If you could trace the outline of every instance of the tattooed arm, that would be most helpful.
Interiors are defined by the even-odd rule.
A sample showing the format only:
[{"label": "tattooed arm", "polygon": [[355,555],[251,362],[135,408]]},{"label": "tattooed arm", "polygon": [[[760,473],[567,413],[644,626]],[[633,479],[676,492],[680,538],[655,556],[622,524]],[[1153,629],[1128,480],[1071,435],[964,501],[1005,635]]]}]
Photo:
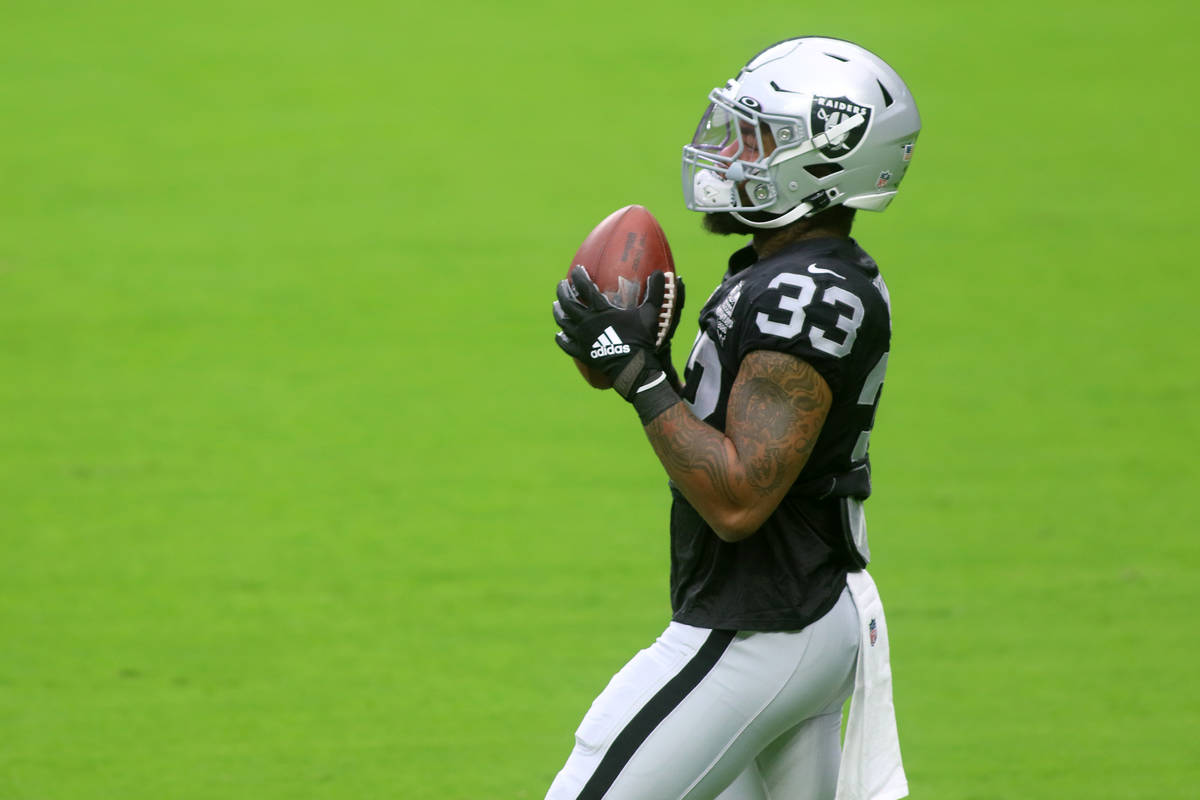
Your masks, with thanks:
[{"label": "tattooed arm", "polygon": [[697,419],[685,404],[678,403],[652,420],[645,428],[653,448],[675,485],[722,539],[734,542],[752,535],[776,508],[810,456],[831,404],[831,393],[824,379],[808,363],[791,355],[770,351],[755,351],[744,357],[730,394],[725,434]]}]

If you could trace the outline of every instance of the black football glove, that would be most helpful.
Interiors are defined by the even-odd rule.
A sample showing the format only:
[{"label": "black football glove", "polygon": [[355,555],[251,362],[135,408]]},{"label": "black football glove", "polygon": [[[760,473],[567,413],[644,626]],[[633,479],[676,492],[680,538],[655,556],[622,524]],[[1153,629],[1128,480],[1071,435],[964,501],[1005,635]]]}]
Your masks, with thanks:
[{"label": "black football glove", "polygon": [[648,277],[645,299],[637,307],[626,309],[612,305],[591,280],[583,268],[576,265],[567,278],[559,282],[553,316],[562,330],[556,336],[556,343],[568,354],[609,377],[618,393],[631,403],[636,392],[659,378],[664,373],[655,349],[658,332],[659,314],[665,289],[665,276],[658,270]]}]

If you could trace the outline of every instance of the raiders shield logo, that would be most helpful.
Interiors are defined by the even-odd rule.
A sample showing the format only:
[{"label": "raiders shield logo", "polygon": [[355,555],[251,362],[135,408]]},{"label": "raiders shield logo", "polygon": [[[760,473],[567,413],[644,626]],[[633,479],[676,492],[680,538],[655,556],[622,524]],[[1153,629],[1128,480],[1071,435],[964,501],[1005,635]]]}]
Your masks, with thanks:
[{"label": "raiders shield logo", "polygon": [[810,117],[812,136],[816,137],[859,115],[863,116],[863,121],[851,129],[830,138],[827,144],[818,149],[827,158],[835,161],[850,155],[863,140],[871,124],[873,107],[853,102],[846,97],[831,98],[820,96],[813,96]]}]

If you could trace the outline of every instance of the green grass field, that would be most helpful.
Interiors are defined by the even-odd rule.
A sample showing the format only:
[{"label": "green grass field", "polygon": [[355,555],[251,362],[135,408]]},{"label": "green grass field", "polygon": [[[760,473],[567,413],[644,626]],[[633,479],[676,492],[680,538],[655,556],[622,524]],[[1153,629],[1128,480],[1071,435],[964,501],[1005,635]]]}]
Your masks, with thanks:
[{"label": "green grass field", "polygon": [[364,3],[3,3],[0,21],[0,800],[268,798],[539,799],[570,749],[575,724],[608,677],[667,624],[666,483],[631,411],[613,395],[588,389],[552,343],[552,289],[584,234],[611,209],[637,201],[661,219],[693,298],[678,338],[690,343],[701,298],[720,276],[731,244],[705,236],[678,196],[678,157],[713,87],[765,44],[805,32],[850,37],[886,56],[911,85],[926,123],[903,194],[885,215],[860,214],[857,236],[885,268],[896,312],[893,356],[873,444],[873,571],[888,602],[900,727],[912,791],[917,800],[1197,798],[1197,640],[1200,406],[1196,201],[1194,7],[1178,1],[1145,4],[1016,2],[974,11],[934,2],[763,10],[726,4]]}]

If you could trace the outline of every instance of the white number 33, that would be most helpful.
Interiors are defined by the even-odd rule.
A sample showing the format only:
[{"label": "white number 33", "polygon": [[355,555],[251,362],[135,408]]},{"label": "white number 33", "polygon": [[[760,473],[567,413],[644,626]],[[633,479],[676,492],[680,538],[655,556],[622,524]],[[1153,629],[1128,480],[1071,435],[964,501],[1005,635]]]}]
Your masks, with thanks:
[{"label": "white number 33", "polygon": [[[830,339],[830,332],[814,325],[810,326],[808,336],[813,348],[840,358],[850,352],[864,317],[864,310],[861,300],[849,291],[836,286],[830,286],[821,294],[820,303],[838,309],[846,309],[850,313],[839,313],[834,325],[841,333],[840,337]],[[788,339],[794,338],[801,333],[806,323],[806,310],[813,301],[816,294],[816,282],[808,275],[792,273],[780,273],[771,282],[768,288],[792,287],[798,290],[797,296],[781,291],[779,310],[790,313],[788,319],[782,323],[772,320],[767,313],[759,312],[755,321],[762,332]]]}]

